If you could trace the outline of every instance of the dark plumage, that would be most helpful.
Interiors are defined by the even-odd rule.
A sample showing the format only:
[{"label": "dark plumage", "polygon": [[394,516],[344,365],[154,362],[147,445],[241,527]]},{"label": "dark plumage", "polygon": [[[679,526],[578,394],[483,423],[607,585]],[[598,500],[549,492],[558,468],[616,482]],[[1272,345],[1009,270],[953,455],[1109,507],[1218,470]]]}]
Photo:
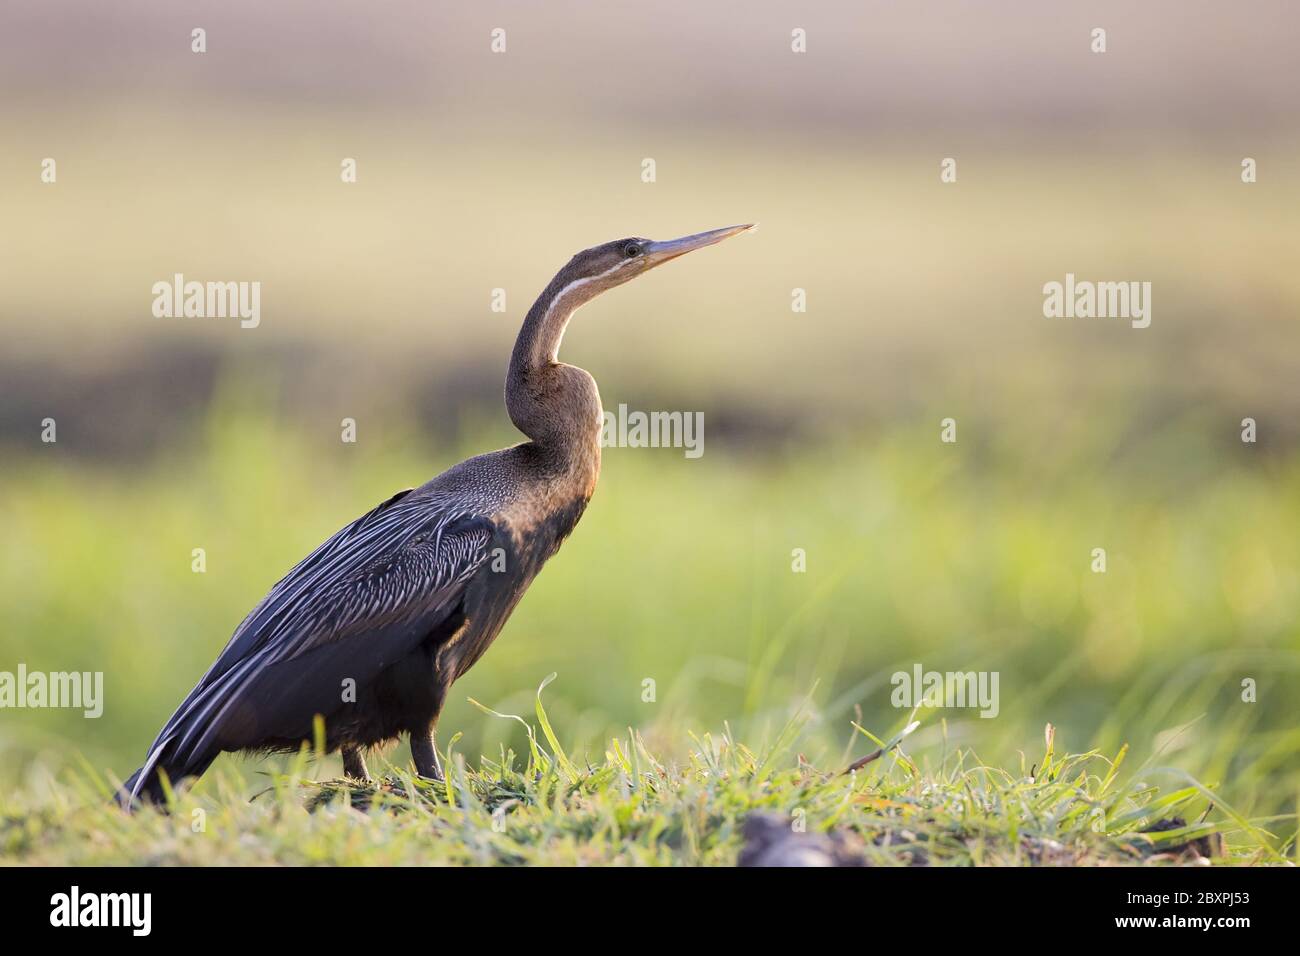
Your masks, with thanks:
[{"label": "dark plumage", "polygon": [[558,362],[558,348],[571,314],[591,298],[686,252],[720,241],[751,227],[738,226],[665,242],[626,238],[580,252],[558,273],[529,311],[516,341],[505,384],[508,415],[529,441],[460,463],[417,489],[400,492],[332,536],[286,575],[242,622],[216,661],[163,727],[140,769],[125,783],[122,802],[161,798],[160,770],[174,783],[202,774],[221,751],[293,751],[313,736],[314,717],[324,717],[328,750],[342,749],[347,774],[366,779],[363,749],[409,734],[417,773],[441,777],[433,734],[449,686],[483,655],[542,566],[574,528],[594,490],[600,467],[601,406],[595,382],[586,371]]}]

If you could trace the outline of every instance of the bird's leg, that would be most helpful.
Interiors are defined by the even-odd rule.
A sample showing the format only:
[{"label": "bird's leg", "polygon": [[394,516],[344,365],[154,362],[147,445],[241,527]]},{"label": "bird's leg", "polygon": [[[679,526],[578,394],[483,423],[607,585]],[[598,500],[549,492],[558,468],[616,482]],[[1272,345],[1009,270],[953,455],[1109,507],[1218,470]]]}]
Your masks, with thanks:
[{"label": "bird's leg", "polygon": [[344,746],[341,750],[345,775],[361,782],[370,783],[371,781],[360,747]]},{"label": "bird's leg", "polygon": [[418,776],[440,781],[444,780],[443,773],[436,747],[434,732],[431,728],[425,731],[412,732],[410,739],[410,747]]}]

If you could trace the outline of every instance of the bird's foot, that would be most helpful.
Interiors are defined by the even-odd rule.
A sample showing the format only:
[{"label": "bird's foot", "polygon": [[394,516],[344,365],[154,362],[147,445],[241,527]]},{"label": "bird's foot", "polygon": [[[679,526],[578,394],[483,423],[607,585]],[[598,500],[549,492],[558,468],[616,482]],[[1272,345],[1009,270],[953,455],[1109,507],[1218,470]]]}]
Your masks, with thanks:
[{"label": "bird's foot", "polygon": [[416,771],[420,777],[440,782],[444,781],[444,777],[433,734],[411,734],[411,749]]},{"label": "bird's foot", "polygon": [[343,747],[342,752],[343,763],[345,775],[363,783],[371,783],[372,779],[369,774],[362,754],[359,748],[349,747]]}]

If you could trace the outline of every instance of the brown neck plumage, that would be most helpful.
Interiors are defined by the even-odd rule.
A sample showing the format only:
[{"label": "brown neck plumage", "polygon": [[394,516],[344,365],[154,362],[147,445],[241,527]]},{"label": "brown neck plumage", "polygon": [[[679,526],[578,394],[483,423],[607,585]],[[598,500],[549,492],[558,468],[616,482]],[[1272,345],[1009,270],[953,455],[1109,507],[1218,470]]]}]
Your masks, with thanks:
[{"label": "brown neck plumage", "polygon": [[567,269],[560,272],[529,310],[516,341],[506,380],[505,396],[508,413],[515,426],[551,457],[570,463],[589,463],[593,457],[599,465],[599,439],[602,411],[595,381],[586,371],[558,361],[559,347],[569,321],[575,310],[602,290],[599,278],[572,278]]}]

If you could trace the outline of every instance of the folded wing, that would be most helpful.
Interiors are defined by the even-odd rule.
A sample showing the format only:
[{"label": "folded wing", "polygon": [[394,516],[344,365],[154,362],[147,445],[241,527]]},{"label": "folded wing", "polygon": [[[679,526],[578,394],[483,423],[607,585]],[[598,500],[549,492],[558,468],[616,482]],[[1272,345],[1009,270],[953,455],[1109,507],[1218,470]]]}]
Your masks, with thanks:
[{"label": "folded wing", "polygon": [[414,496],[408,490],[393,496],[331,537],[285,576],[239,626],[224,650],[160,732],[142,769],[127,783],[132,799],[162,766],[173,780],[201,772],[219,752],[308,737],[315,714],[328,716],[342,705],[341,682],[349,678],[362,687],[386,667],[407,654],[458,610],[466,583],[485,561],[494,529],[488,518]]}]

